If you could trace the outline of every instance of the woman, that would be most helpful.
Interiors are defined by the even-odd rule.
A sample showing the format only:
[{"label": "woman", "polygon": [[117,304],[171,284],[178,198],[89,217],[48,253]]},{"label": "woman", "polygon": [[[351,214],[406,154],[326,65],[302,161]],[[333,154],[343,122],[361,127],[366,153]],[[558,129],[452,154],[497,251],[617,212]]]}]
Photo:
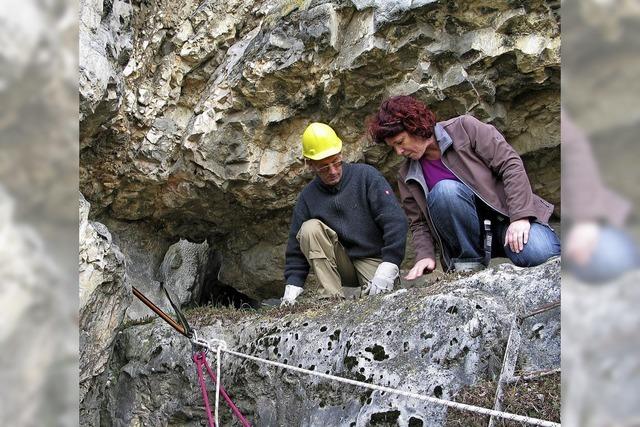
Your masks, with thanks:
[{"label": "woman", "polygon": [[399,189],[403,208],[410,221],[417,262],[405,278],[412,280],[435,269],[435,242],[439,245],[444,270],[468,271],[480,268],[484,255],[482,225],[485,219],[491,220],[494,239],[492,256],[507,256],[517,266],[535,266],[560,253],[560,241],[547,223],[554,206],[533,193],[521,159],[495,128],[467,115],[436,123],[434,113],[421,102],[409,96],[395,96],[383,102],[378,112],[369,120],[368,131],[375,142],[386,144],[406,159],[399,172]]}]

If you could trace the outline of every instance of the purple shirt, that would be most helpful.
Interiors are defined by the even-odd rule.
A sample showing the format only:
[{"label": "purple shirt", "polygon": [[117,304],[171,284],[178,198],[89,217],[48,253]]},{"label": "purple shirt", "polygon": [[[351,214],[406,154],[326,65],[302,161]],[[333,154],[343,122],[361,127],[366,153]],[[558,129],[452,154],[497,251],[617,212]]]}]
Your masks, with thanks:
[{"label": "purple shirt", "polygon": [[423,157],[420,161],[422,168],[423,173],[428,189],[431,190],[439,181],[447,179],[454,180],[459,182],[459,180],[443,163],[441,159],[433,160],[428,160]]}]

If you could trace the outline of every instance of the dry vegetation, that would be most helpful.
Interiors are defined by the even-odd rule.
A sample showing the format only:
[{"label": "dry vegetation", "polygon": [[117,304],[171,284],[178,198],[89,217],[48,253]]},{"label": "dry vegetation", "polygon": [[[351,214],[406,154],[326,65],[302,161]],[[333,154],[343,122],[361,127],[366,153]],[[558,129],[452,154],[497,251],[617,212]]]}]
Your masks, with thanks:
[{"label": "dry vegetation", "polygon": [[294,306],[281,308],[277,306],[270,307],[266,306],[258,309],[248,308],[239,309],[232,307],[208,305],[189,309],[185,311],[185,315],[192,326],[196,327],[200,327],[209,325],[216,321],[221,321],[225,323],[236,323],[240,321],[262,319],[272,319],[281,318],[289,314],[296,313],[317,314],[325,311],[336,304],[336,300],[332,299],[320,300],[308,298],[300,299]]},{"label": "dry vegetation", "polygon": [[[509,385],[505,388],[502,411],[560,423],[561,387],[561,377],[560,373],[547,376],[527,381],[520,381]],[[487,408],[493,408],[497,383],[493,381],[483,381],[473,386],[462,389],[455,397],[455,401]],[[449,409],[446,427],[463,427],[487,426],[489,422],[489,417],[470,412],[453,409]],[[497,419],[496,427],[513,427],[522,425],[522,423],[501,419]]]}]

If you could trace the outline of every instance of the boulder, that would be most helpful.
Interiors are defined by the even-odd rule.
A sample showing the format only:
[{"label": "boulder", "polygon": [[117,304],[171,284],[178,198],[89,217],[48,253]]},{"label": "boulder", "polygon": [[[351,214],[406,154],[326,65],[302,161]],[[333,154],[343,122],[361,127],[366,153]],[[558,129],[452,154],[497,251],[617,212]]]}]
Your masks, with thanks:
[{"label": "boulder", "polygon": [[204,285],[205,275],[207,271],[207,263],[209,255],[209,248],[207,242],[201,244],[193,243],[182,239],[170,247],[166,253],[160,268],[161,278],[166,288],[173,294],[172,299],[174,303],[181,307],[191,304],[197,303],[201,300],[204,290]]}]

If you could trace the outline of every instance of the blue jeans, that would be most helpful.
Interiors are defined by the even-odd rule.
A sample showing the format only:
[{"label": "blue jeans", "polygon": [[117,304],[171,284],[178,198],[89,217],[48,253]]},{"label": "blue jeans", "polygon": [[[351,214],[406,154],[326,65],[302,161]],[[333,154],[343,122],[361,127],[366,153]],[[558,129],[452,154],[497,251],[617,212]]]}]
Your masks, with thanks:
[{"label": "blue jeans", "polygon": [[493,242],[492,247],[492,257],[506,256],[517,266],[526,267],[539,265],[554,256],[560,255],[560,240],[548,225],[537,222],[532,222],[528,241],[520,253],[514,253],[508,246],[504,247],[506,231],[509,225],[509,219],[490,208],[476,196],[473,191],[464,184],[453,180],[444,180],[437,183],[428,194],[427,203],[431,218],[444,247],[452,261],[480,261],[484,258],[483,237],[483,219],[490,219],[492,223]]}]

